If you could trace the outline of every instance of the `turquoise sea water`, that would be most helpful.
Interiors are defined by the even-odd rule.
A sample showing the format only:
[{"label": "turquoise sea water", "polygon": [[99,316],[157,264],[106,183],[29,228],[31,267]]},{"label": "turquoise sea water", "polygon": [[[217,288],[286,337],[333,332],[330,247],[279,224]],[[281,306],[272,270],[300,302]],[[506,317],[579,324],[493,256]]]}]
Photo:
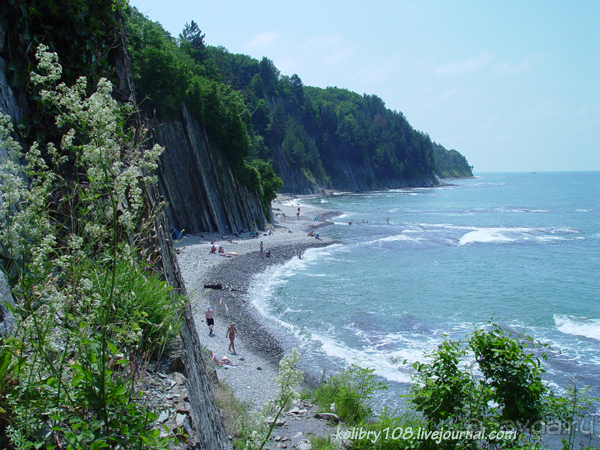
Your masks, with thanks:
[{"label": "turquoise sea water", "polygon": [[600,397],[600,172],[546,173],[482,174],[472,179],[452,181],[453,186],[340,195],[300,200],[301,204],[342,211],[344,215],[333,219],[335,224],[321,230],[322,234],[346,243],[307,251],[303,259],[293,260],[258,277],[251,292],[254,303],[274,326],[285,330],[289,337],[285,345],[300,347],[305,369],[318,377],[325,366],[330,373],[353,362],[376,369],[376,373],[390,383],[390,391],[382,394],[381,403],[394,406],[410,379],[413,363],[447,337],[460,339],[492,318],[507,329],[523,332],[552,346],[548,359],[546,379],[560,391],[573,376],[583,376],[595,395]]}]

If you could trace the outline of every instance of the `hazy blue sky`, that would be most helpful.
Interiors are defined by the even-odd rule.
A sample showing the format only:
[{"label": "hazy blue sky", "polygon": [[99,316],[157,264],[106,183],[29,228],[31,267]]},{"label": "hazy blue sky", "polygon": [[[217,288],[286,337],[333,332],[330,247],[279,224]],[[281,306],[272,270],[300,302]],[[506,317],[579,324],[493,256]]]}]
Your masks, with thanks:
[{"label": "hazy blue sky", "polygon": [[208,45],[223,46],[231,52],[270,58],[284,75],[298,74],[305,85],[323,87],[334,86],[381,97],[388,108],[403,112],[412,125],[449,149],[453,147],[466,156],[477,172],[510,171],[600,170],[600,0],[407,1],[401,0],[290,1],[190,0],[130,0],[132,4],[175,36],[179,35],[185,23],[194,20],[199,24]]}]

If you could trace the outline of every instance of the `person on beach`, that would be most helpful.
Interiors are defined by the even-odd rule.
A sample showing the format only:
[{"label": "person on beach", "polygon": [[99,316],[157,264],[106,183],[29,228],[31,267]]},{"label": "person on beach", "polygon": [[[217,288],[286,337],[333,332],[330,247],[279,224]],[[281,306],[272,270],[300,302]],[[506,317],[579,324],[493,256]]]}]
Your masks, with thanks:
[{"label": "person on beach", "polygon": [[299,221],[300,213],[300,207],[298,207],[297,214],[297,218]]},{"label": "person on beach", "polygon": [[217,358],[212,350],[210,350],[210,356],[213,363],[220,367],[222,367],[225,365],[238,366],[238,364],[233,364],[231,360],[230,360],[225,356],[220,359]]},{"label": "person on beach", "polygon": [[260,257],[263,258],[263,252],[264,248],[263,241],[261,241],[260,244]]},{"label": "person on beach", "polygon": [[205,314],[206,322],[209,327],[209,335],[213,335],[214,319],[215,317],[214,312],[210,306],[208,306],[205,312]]},{"label": "person on beach", "polygon": [[210,252],[214,254],[214,252],[215,254],[217,250],[214,244],[214,243],[211,242],[212,246]]},{"label": "person on beach", "polygon": [[235,341],[235,336],[236,334],[240,334],[237,330],[234,322],[232,322],[229,327],[226,335],[229,339],[230,340],[230,344],[228,350],[232,352],[235,356],[237,354],[235,350],[234,339]]},{"label": "person on beach", "polygon": [[224,250],[222,246],[220,246],[218,250],[218,253],[222,254],[223,252],[224,254]]},{"label": "person on beach", "polygon": [[302,259],[303,252],[302,249],[299,249],[298,252],[298,258],[301,259]]}]

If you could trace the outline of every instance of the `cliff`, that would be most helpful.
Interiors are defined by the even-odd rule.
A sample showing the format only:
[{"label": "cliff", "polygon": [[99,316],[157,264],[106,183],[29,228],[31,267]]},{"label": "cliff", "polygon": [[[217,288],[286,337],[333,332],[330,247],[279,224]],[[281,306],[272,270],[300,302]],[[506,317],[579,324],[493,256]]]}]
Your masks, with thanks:
[{"label": "cliff", "polygon": [[151,131],[153,141],[166,148],[161,157],[158,171],[160,191],[167,203],[166,213],[172,228],[190,233],[211,232],[217,231],[223,234],[236,233],[264,228],[266,221],[257,192],[252,192],[235,179],[230,168],[219,151],[209,144],[204,127],[190,115],[184,104],[174,119],[167,119],[154,126]]},{"label": "cliff", "polygon": [[[8,61],[0,56],[0,113],[11,117],[14,124],[21,119],[23,106],[22,102],[18,102],[15,93],[9,84],[8,79]],[[5,302],[11,305],[15,305],[11,294],[7,279],[3,271],[0,271],[0,335],[6,335],[12,326],[14,319],[10,309],[5,306]],[[5,48],[7,24],[4,20],[0,20],[0,55],[4,54]],[[2,269],[7,270],[8,263],[7,259],[8,255],[3,252],[0,255],[2,262]],[[8,155],[5,148],[0,147],[0,165]]]},{"label": "cliff", "polygon": [[283,192],[296,195],[322,194],[327,190],[331,190],[347,192],[362,192],[387,189],[398,189],[412,187],[431,187],[440,185],[439,180],[435,175],[429,176],[422,176],[408,179],[399,177],[381,177],[372,163],[368,160],[358,164],[348,160],[340,159],[336,161],[335,168],[329,169],[327,179],[319,180],[287,162],[281,152],[276,150],[273,164],[277,174],[284,182]]},{"label": "cliff", "polygon": [[[191,414],[198,441],[203,449],[218,450],[230,448],[219,409],[215,400],[190,307],[188,304],[184,313],[184,326],[181,335]],[[9,17],[7,21],[0,21],[0,113],[10,115],[15,124],[26,116],[28,92],[17,84],[12,87],[8,75],[9,64],[17,62],[10,59],[32,57],[9,49],[9,35],[23,40],[24,33],[16,28],[27,22],[24,18],[20,22]],[[230,183],[231,174],[225,170],[218,182],[212,179],[204,179],[204,193],[208,198],[207,202],[209,211],[206,216],[205,223],[216,228],[229,225],[234,229],[244,226],[254,206],[246,197],[236,202],[233,198],[238,195],[250,195],[233,189],[227,189],[226,184]],[[146,239],[147,251],[154,253],[155,268],[162,273],[167,281],[178,293],[185,294],[186,290],[171,241],[168,219],[165,215],[158,215]],[[116,35],[108,36],[112,50],[108,59],[113,67],[112,76],[116,89],[115,95],[120,102],[135,102],[129,61],[121,21],[117,20],[121,26]],[[186,175],[192,180],[195,172],[192,167],[181,168],[190,164],[179,152],[167,153],[166,161],[180,161],[173,164],[173,171],[163,167],[161,180],[167,193],[179,188],[178,177]],[[181,136],[194,135],[194,127],[187,128],[174,122],[156,133],[157,139],[163,137],[169,143]],[[52,41],[51,31],[69,36],[68,26],[62,22],[63,17],[56,18],[49,14],[44,16],[47,35],[43,36],[46,41]],[[211,160],[209,151],[201,157],[195,153],[198,163],[209,176],[218,177],[221,161]],[[155,185],[146,188],[145,203],[149,214],[162,200]],[[11,302],[10,288],[1,275],[0,280],[0,300]],[[0,331],[7,332],[11,324],[8,312],[0,308]],[[180,203],[184,197],[170,196],[175,199],[172,205],[193,208],[193,203]],[[227,208],[221,203],[230,200],[236,205],[249,205],[238,211],[234,206]],[[214,182],[224,192],[222,200],[210,185]],[[5,254],[1,255],[3,268],[11,265]],[[32,39],[31,48],[35,52],[34,42],[39,36],[28,35]],[[186,181],[188,189],[198,189],[191,181]],[[5,5],[10,14],[20,14]],[[0,157],[6,157],[6,151],[0,148]],[[139,127],[140,119],[134,116],[133,120]],[[76,58],[63,48],[69,58]],[[178,126],[186,131],[174,132]],[[178,214],[171,214],[177,220]],[[198,197],[190,200],[196,202]]]}]

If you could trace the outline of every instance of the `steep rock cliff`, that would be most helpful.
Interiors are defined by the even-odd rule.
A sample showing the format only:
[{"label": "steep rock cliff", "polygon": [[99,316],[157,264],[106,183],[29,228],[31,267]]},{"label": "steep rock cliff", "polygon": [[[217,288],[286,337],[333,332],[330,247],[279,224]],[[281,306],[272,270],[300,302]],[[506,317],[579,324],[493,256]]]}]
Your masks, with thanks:
[{"label": "steep rock cliff", "polygon": [[[8,63],[4,58],[0,56],[0,113],[11,117],[14,124],[22,117],[22,105],[18,102],[15,94],[8,82]],[[4,273],[0,272],[0,335],[5,334],[10,330],[13,322],[13,316],[9,309],[5,306],[5,302],[14,306],[14,301],[12,297],[8,283]],[[3,53],[5,47],[6,25],[5,20],[0,20],[0,55]],[[8,155],[5,148],[0,147],[0,164]],[[3,260],[9,256],[5,254],[0,254]],[[5,270],[7,269],[6,265],[0,262]]]},{"label": "steep rock cliff", "polygon": [[159,163],[159,189],[167,203],[167,215],[172,228],[192,233],[217,231],[223,234],[236,233],[264,228],[266,221],[257,192],[251,192],[236,180],[229,166],[220,153],[209,144],[203,126],[189,114],[186,107],[182,106],[176,118],[165,120],[152,127],[152,140],[165,147]]},{"label": "steep rock cliff", "polygon": [[369,161],[363,161],[360,165],[344,159],[338,160],[334,171],[329,172],[330,176],[329,180],[319,180],[307,175],[301,170],[287,163],[281,151],[275,150],[274,167],[278,176],[282,178],[284,185],[281,192],[298,195],[322,194],[327,189],[341,191],[360,192],[385,189],[396,189],[412,187],[431,187],[439,185],[439,180],[436,176],[405,179],[401,178],[381,178],[376,175],[374,168]]}]

